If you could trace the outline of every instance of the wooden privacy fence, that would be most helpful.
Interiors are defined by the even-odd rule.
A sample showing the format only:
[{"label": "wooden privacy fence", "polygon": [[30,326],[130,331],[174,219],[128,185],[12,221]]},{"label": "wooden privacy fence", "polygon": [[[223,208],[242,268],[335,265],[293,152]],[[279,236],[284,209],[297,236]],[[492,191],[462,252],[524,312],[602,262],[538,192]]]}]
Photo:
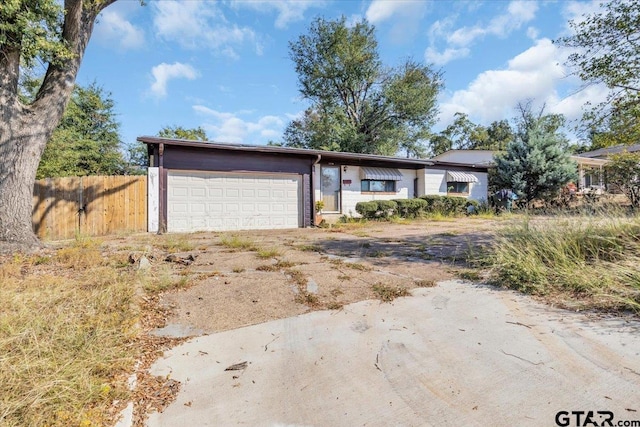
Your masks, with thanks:
[{"label": "wooden privacy fence", "polygon": [[51,178],[36,181],[34,186],[33,207],[33,229],[40,238],[52,240],[73,238],[78,234],[94,236],[123,232],[147,231],[147,176],[88,176],[80,177]]}]

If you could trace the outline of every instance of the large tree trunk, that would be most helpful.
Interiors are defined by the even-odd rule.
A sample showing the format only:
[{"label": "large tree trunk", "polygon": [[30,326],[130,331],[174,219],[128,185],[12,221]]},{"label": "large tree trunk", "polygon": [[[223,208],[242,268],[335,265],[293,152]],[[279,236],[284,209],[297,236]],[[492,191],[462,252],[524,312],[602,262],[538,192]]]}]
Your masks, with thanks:
[{"label": "large tree trunk", "polygon": [[53,131],[61,119],[73,89],[76,76],[92,31],[97,13],[116,0],[96,0],[83,2],[83,0],[64,0],[65,17],[61,37],[75,56],[63,64],[49,64],[45,77],[34,102],[30,105],[23,105],[18,98],[18,83],[21,47],[18,35],[14,34],[12,44],[0,45],[0,243],[5,242],[30,246],[38,245],[39,241],[33,231],[32,220],[32,194],[37,169],[44,149]]},{"label": "large tree trunk", "polygon": [[38,245],[38,240],[33,231],[32,220],[32,203],[33,187],[37,168],[43,151],[51,132],[45,123],[30,123],[18,115],[10,120],[7,126],[1,126],[0,139],[0,241],[23,244],[29,246]]}]

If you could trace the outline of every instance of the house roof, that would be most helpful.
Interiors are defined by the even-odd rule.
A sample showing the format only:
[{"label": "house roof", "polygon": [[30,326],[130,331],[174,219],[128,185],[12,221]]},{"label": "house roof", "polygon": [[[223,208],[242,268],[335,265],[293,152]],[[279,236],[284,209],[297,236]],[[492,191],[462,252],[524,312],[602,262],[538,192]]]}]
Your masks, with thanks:
[{"label": "house roof", "polygon": [[[440,166],[445,167],[470,168],[469,164],[441,161],[433,159],[419,159],[356,153],[352,153],[296,148],[273,146],[260,146],[256,145],[223,143],[208,141],[200,141],[165,138],[150,136],[141,136],[136,139],[146,144],[163,144],[167,146],[177,146],[204,149],[279,154],[322,159],[323,162],[333,162],[350,165],[368,164],[383,166],[392,166],[410,169],[417,169]],[[479,166],[480,171],[486,170],[486,166]]]},{"label": "house roof", "polygon": [[576,156],[580,157],[597,158],[602,158],[607,157],[612,154],[615,154],[626,151],[629,152],[635,152],[640,151],[640,143],[636,144],[628,145],[619,145],[603,148],[589,152],[581,153]]},{"label": "house roof", "polygon": [[473,166],[477,165],[480,166],[493,166],[495,162],[494,162],[493,156],[500,151],[489,150],[453,149],[454,150],[449,150],[431,159],[438,161],[451,162]]}]

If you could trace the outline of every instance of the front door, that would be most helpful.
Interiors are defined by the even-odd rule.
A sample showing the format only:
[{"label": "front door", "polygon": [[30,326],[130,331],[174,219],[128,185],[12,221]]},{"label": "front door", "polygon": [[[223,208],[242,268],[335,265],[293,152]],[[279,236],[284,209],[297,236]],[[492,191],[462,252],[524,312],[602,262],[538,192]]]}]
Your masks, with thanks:
[{"label": "front door", "polygon": [[340,168],[337,166],[321,166],[321,187],[322,201],[324,202],[324,206],[323,210],[326,212],[340,212]]}]

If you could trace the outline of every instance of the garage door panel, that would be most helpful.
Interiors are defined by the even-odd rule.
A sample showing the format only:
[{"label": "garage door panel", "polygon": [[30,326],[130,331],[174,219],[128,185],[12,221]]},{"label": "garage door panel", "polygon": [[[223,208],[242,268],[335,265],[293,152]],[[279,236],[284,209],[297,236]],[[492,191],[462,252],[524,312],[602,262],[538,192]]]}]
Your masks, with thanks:
[{"label": "garage door panel", "polygon": [[300,180],[298,176],[290,175],[258,175],[190,172],[170,172],[168,178],[168,231],[185,232],[203,230],[219,231],[226,230],[284,228],[297,228],[300,224]]}]

